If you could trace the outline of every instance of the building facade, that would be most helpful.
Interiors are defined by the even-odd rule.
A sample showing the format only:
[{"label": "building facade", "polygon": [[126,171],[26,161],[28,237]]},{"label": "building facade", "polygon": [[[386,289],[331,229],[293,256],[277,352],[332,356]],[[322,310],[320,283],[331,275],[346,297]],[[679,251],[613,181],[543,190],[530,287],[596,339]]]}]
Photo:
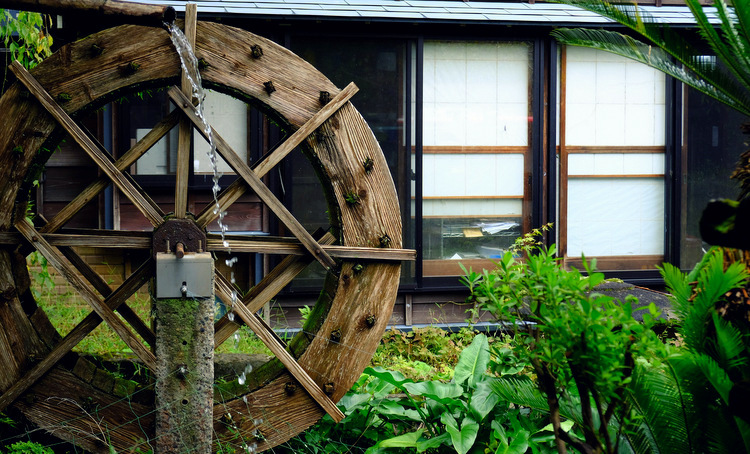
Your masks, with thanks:
[{"label": "building facade", "polygon": [[[318,68],[340,88],[353,81],[361,90],[351,101],[368,121],[387,159],[400,199],[405,247],[417,250],[417,261],[403,265],[402,282],[392,324],[457,323],[467,318],[460,264],[475,269],[490,268],[520,234],[552,222],[546,241],[556,244],[567,266],[580,266],[583,254],[608,275],[642,285],[661,286],[657,266],[666,261],[687,269],[698,261],[705,247],[698,233],[698,218],[710,198],[737,196],[737,186],[729,177],[744,146],[739,124],[747,119],[646,66],[598,50],[559,47],[548,33],[558,26],[617,27],[589,13],[559,4],[437,0],[328,0],[324,2],[269,0],[262,2],[197,1],[199,20],[217,21],[248,30],[284,45]],[[252,164],[285,136],[265,114],[223,93],[211,91],[204,104],[209,121]],[[156,90],[109,105],[88,121],[115,156],[125,151],[172,109],[163,91]],[[328,226],[325,201],[311,165],[298,150],[267,178],[267,183],[309,230]],[[49,217],[86,184],[85,175],[97,172],[75,149],[64,146],[49,162],[36,202]],[[131,174],[168,212],[174,185],[176,131],[166,137],[133,166]],[[73,227],[148,229],[148,224],[121,195],[111,189],[69,225]],[[231,209],[225,220],[231,231],[251,235],[280,235],[284,230],[257,198],[249,194]],[[294,324],[300,307],[315,300],[322,272],[312,267],[280,295],[273,312],[277,325]],[[206,145],[195,133],[190,204],[198,211],[211,200],[212,172],[205,154]],[[645,7],[657,19],[692,35],[690,14],[685,6],[664,4]],[[241,258],[237,278],[251,284],[270,269],[277,257],[249,255]],[[222,187],[233,180],[231,168],[219,162]],[[63,30],[81,28],[74,18],[63,18]],[[179,11],[185,10],[182,3],[161,0]]]}]

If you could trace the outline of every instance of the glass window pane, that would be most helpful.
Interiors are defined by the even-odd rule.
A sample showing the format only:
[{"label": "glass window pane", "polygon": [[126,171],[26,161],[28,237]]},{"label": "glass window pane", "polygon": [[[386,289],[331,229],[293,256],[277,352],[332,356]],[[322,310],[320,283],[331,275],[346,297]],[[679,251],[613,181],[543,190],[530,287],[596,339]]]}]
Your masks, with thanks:
[{"label": "glass window pane", "polygon": [[[207,121],[222,138],[231,146],[234,151],[243,161],[247,163],[248,143],[248,108],[245,103],[222,93],[211,90],[205,90],[206,96],[203,103],[203,112]],[[208,155],[210,148],[208,144],[198,131],[193,131],[194,173],[199,174],[214,174]],[[218,171],[224,174],[233,172],[232,168],[219,156],[216,163]]]},{"label": "glass window pane", "polygon": [[565,254],[570,264],[576,265],[582,255],[599,258],[598,263],[600,269],[631,269],[652,268],[663,261],[664,250],[665,100],[665,82],[663,74],[642,64],[605,52],[585,48],[567,47],[565,58],[565,117],[562,153],[563,164],[567,171],[561,186],[563,232],[568,234],[561,240]]},{"label": "glass window pane", "polygon": [[479,42],[425,41],[424,46],[423,131],[423,216],[424,276],[457,275],[462,273],[458,263],[477,268],[491,265],[490,259],[499,259],[521,233],[526,192],[524,176],[528,162],[530,108],[531,44],[523,42]]},{"label": "glass window pane", "polygon": [[709,245],[702,242],[699,230],[699,221],[705,207],[711,199],[722,198],[735,199],[739,193],[739,185],[736,180],[730,179],[740,155],[747,147],[745,142],[748,137],[741,133],[740,125],[749,119],[730,108],[692,89],[686,89],[685,122],[686,126],[685,141],[683,145],[683,169],[684,183],[682,191],[681,247],[680,266],[684,269],[690,269],[698,262]]},{"label": "glass window pane", "polygon": [[[413,247],[413,240],[406,235],[410,230],[408,224],[410,205],[405,195],[409,193],[411,176],[407,151],[411,149],[405,129],[406,123],[407,95],[411,88],[406,77],[408,61],[407,43],[403,40],[391,39],[375,39],[350,37],[346,39],[323,37],[299,36],[292,39],[291,50],[309,62],[341,89],[353,81],[360,90],[351,101],[370,126],[384,154],[400,199],[404,223],[404,247]],[[313,168],[299,152],[284,161],[290,181],[284,181],[285,196],[296,218],[306,226],[317,227],[326,227],[330,225],[324,198]],[[413,263],[406,263],[402,270],[402,282],[414,281]],[[304,276],[295,280],[292,286],[312,283]],[[319,275],[323,275],[321,267]]]}]

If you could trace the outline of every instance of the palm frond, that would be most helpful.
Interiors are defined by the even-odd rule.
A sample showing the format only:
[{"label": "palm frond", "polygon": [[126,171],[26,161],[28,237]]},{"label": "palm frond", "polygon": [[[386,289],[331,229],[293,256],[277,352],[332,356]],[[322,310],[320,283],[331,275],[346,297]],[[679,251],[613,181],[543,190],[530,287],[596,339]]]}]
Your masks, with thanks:
[{"label": "palm frond", "polygon": [[744,336],[740,330],[732,324],[721,318],[718,314],[713,313],[713,323],[716,334],[715,342],[716,356],[715,358],[721,367],[728,372],[735,368],[747,364],[746,347]]},{"label": "palm frond", "polygon": [[[634,4],[612,4],[604,0],[555,0],[556,2],[579,7],[596,13],[624,25],[664,52],[661,60],[670,61],[673,67],[668,71],[669,65],[654,65],[642,59],[637,60],[663,71],[683,82],[747,115],[750,110],[750,106],[747,102],[750,85],[750,54],[744,51],[748,46],[747,34],[738,30],[742,25],[737,14],[732,14],[724,3],[717,8],[717,14],[722,20],[721,26],[724,33],[724,38],[718,33],[708,19],[697,0],[688,0],[700,32],[720,59],[728,69],[726,73],[716,65],[696,53],[693,46],[681,36],[664,24],[658,22]],[[565,43],[564,38],[565,31],[555,31],[553,35]],[[568,44],[599,48],[591,43],[587,44],[570,42]],[[742,17],[746,24],[750,23],[749,17]],[[649,44],[639,43],[647,48]],[[627,54],[620,54],[629,58]]]},{"label": "palm frond", "polygon": [[691,397],[684,393],[676,376],[672,374],[668,366],[656,367],[641,365],[635,368],[631,385],[628,389],[627,403],[641,416],[627,426],[623,432],[636,453],[671,453],[678,454],[694,452],[692,438]]},{"label": "palm frond", "polygon": [[606,30],[580,29],[573,29],[561,28],[551,32],[552,36],[564,44],[591,48],[605,51],[640,62],[675,78],[703,93],[716,99],[747,115],[750,115],[750,97],[745,89],[732,78],[728,77],[710,62],[692,55],[682,55],[685,65],[680,65],[673,60],[671,55],[658,47],[649,45],[617,32]]},{"label": "palm frond", "polygon": [[690,285],[691,280],[689,279],[687,274],[683,273],[679,268],[669,263],[665,263],[659,268],[660,273],[671,296],[671,300],[678,319],[683,320],[685,317],[690,306],[690,299],[692,295],[692,288]]},{"label": "palm frond", "polygon": [[725,5],[720,0],[715,3],[715,9],[721,21],[721,28],[724,38],[718,33],[717,29],[709,20],[702,6],[698,0],[687,0],[686,3],[692,12],[701,35],[706,41],[717,56],[728,68],[737,79],[744,82],[745,86],[750,86],[750,75],[747,71],[747,68],[743,68],[746,57],[736,55],[736,49],[732,48],[733,40],[738,37],[734,32],[734,20],[730,19]]},{"label": "palm frond", "polygon": [[[536,383],[527,377],[521,376],[505,376],[505,377],[494,379],[489,383],[490,389],[503,399],[513,404],[543,412],[549,412],[549,406],[546,398],[538,388]],[[580,425],[582,421],[579,401],[571,402],[564,399],[560,399],[560,415]]]}]

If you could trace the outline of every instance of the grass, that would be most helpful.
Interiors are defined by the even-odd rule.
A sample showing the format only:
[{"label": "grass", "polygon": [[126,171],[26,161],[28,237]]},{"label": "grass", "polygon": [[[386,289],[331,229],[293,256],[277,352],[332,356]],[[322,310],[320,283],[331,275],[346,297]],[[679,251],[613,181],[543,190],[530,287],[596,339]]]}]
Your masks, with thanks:
[{"label": "grass", "polygon": [[[44,292],[37,288],[37,304],[45,310],[51,323],[55,326],[61,336],[65,336],[92,311],[91,307],[79,298],[68,294],[58,295],[48,288]],[[106,357],[133,353],[130,349],[106,323],[101,323],[96,329],[79,343],[74,349],[77,353]],[[271,354],[262,342],[248,329],[244,327],[215,350],[219,353]],[[152,325],[151,298],[146,292],[138,292],[126,301],[128,305],[147,325]]]}]

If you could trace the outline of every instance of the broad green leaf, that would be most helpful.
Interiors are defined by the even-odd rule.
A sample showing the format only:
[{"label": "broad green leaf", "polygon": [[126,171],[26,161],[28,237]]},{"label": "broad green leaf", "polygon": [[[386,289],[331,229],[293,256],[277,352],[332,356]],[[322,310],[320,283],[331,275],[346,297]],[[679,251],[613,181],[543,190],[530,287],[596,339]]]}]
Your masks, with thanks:
[{"label": "broad green leaf", "polygon": [[455,383],[441,383],[443,382],[433,380],[428,382],[409,383],[405,383],[404,387],[410,394],[420,396],[428,397],[443,403],[449,403],[445,400],[451,400],[461,396],[464,393],[462,387]]},{"label": "broad green leaf", "polygon": [[457,423],[454,417],[448,413],[443,413],[441,420],[445,426],[446,430],[450,435],[452,444],[455,450],[460,454],[466,454],[471,448],[473,446],[479,431],[479,424],[468,416],[462,420],[460,430],[457,426]]},{"label": "broad green leaf", "polygon": [[423,452],[429,449],[435,449],[442,445],[450,446],[451,440],[449,433],[445,432],[438,436],[427,439],[422,438],[417,441],[417,452]]},{"label": "broad green leaf", "polygon": [[388,439],[380,441],[376,446],[383,448],[410,447],[417,448],[417,442],[423,433],[424,429],[420,429],[415,432],[411,432]]},{"label": "broad green leaf", "polygon": [[458,384],[463,384],[467,382],[469,388],[474,388],[484,375],[487,369],[490,359],[489,344],[486,335],[480,333],[476,335],[470,346],[468,347],[460,354],[458,363],[455,369],[454,378],[454,382]]},{"label": "broad green leaf", "polygon": [[500,399],[498,394],[493,391],[488,380],[483,380],[477,384],[475,391],[472,393],[469,406],[476,420],[481,422],[495,407],[498,403]]},{"label": "broad green leaf", "polygon": [[379,415],[384,416],[394,416],[415,421],[422,421],[420,414],[415,410],[404,407],[400,402],[387,399],[383,399],[376,404],[378,405],[373,405],[373,409],[376,410]]},{"label": "broad green leaf", "polygon": [[404,384],[413,382],[413,380],[407,378],[402,374],[400,372],[387,370],[379,366],[375,367],[367,367],[363,372],[377,378],[385,382],[389,383],[403,391],[404,389]]},{"label": "broad green leaf", "polygon": [[[565,420],[560,423],[561,429],[566,432],[569,432],[572,428],[574,424],[574,422],[569,420]],[[548,424],[537,432],[538,433],[544,431],[548,431],[553,432],[553,428],[552,423]]]}]

